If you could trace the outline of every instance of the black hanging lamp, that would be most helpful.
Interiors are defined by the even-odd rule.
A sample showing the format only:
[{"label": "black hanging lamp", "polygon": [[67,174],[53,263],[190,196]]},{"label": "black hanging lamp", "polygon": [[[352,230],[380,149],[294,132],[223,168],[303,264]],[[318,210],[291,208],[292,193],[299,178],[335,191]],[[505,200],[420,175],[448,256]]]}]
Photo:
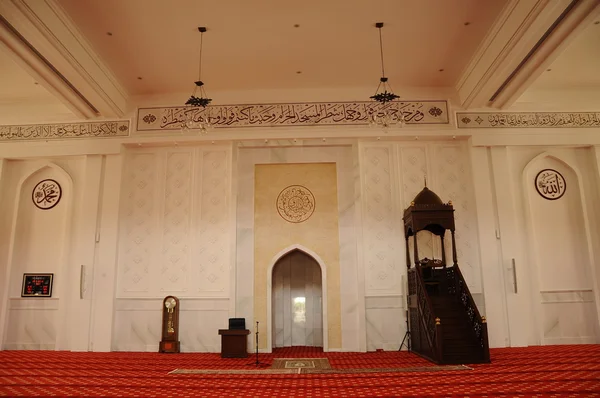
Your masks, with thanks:
[{"label": "black hanging lamp", "polygon": [[[194,82],[194,89],[190,97],[186,102],[185,119],[182,125],[182,132],[185,132],[196,129],[202,134],[206,134],[211,127],[210,118],[210,108],[206,109],[212,100],[207,95],[204,88],[204,84],[201,79],[202,63],[203,34],[207,31],[207,27],[197,27],[200,34],[199,66],[198,69],[198,80]],[[194,114],[198,113],[191,108],[200,108],[200,107],[205,109],[205,110],[195,121]]]},{"label": "black hanging lamp", "polygon": [[382,34],[383,22],[378,22],[374,25],[379,31],[379,36],[380,52],[382,75],[378,86],[374,95],[369,97],[378,104],[372,108],[369,119],[369,125],[382,128],[385,130],[393,126],[403,127],[404,123],[404,117],[402,111],[397,108],[396,101],[400,97],[394,93],[385,75],[383,46],[382,41]]}]

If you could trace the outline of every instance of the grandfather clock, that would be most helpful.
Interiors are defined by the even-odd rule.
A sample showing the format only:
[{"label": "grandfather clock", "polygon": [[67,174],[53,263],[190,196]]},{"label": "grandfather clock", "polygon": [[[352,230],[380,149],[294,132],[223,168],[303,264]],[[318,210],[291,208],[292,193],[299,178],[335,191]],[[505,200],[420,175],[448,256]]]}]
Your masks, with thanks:
[{"label": "grandfather clock", "polygon": [[159,352],[164,353],[180,353],[180,343],[178,339],[179,331],[179,301],[177,297],[173,296],[168,296],[163,300],[162,313],[162,338],[159,345]]}]

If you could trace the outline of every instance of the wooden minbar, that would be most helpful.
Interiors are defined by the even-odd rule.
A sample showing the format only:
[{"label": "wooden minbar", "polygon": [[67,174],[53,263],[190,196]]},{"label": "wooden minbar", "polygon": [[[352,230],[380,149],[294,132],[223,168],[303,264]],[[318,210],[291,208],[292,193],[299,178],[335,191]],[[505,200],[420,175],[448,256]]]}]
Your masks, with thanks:
[{"label": "wooden minbar", "polygon": [[218,334],[221,335],[221,358],[244,358],[248,357],[247,344],[247,337],[250,333],[250,331],[246,329],[219,329]]}]

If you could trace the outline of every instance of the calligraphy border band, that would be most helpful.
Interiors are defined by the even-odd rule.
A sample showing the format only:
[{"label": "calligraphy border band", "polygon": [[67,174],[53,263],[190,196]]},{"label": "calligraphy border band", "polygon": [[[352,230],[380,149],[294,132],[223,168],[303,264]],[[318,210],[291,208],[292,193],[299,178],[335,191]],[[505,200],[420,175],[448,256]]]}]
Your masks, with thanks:
[{"label": "calligraphy border band", "polygon": [[125,137],[129,136],[130,130],[130,120],[115,121],[82,122],[72,123],[38,124],[18,125],[0,125],[0,141],[41,140],[73,138],[96,138]]},{"label": "calligraphy border band", "polygon": [[600,127],[600,112],[488,112],[457,112],[457,124],[458,128],[589,128]]},{"label": "calligraphy border band", "polygon": [[207,116],[211,124],[217,128],[252,127],[300,126],[339,125],[367,125],[371,114],[389,109],[397,116],[401,110],[407,124],[417,125],[430,124],[449,124],[447,101],[442,100],[430,101],[407,101],[382,104],[370,101],[358,102],[317,102],[295,103],[277,103],[238,105],[224,105],[210,106],[205,108],[177,107],[159,107],[139,108],[137,118],[137,131],[175,130],[181,128],[182,123],[189,118],[196,122],[204,121]]}]

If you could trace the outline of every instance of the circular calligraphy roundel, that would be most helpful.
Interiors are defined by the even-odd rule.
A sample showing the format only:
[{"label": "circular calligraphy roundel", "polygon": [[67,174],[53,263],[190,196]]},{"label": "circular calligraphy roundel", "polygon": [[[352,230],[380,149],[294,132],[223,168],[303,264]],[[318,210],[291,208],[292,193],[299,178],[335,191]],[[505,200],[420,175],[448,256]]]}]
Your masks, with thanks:
[{"label": "circular calligraphy roundel", "polygon": [[306,187],[299,185],[292,185],[283,189],[278,195],[276,203],[277,210],[280,216],[285,220],[292,223],[300,223],[306,221],[313,214],[315,207],[315,198],[311,191]]},{"label": "circular calligraphy roundel", "polygon": [[32,198],[34,205],[40,209],[45,210],[51,209],[56,206],[59,202],[62,196],[62,189],[59,183],[52,179],[46,179],[39,182],[34,188],[32,194]]},{"label": "circular calligraphy roundel", "polygon": [[566,193],[566,182],[563,176],[558,171],[551,169],[544,169],[538,173],[535,179],[535,184],[537,192],[546,199],[551,200],[555,200],[560,198]]}]

